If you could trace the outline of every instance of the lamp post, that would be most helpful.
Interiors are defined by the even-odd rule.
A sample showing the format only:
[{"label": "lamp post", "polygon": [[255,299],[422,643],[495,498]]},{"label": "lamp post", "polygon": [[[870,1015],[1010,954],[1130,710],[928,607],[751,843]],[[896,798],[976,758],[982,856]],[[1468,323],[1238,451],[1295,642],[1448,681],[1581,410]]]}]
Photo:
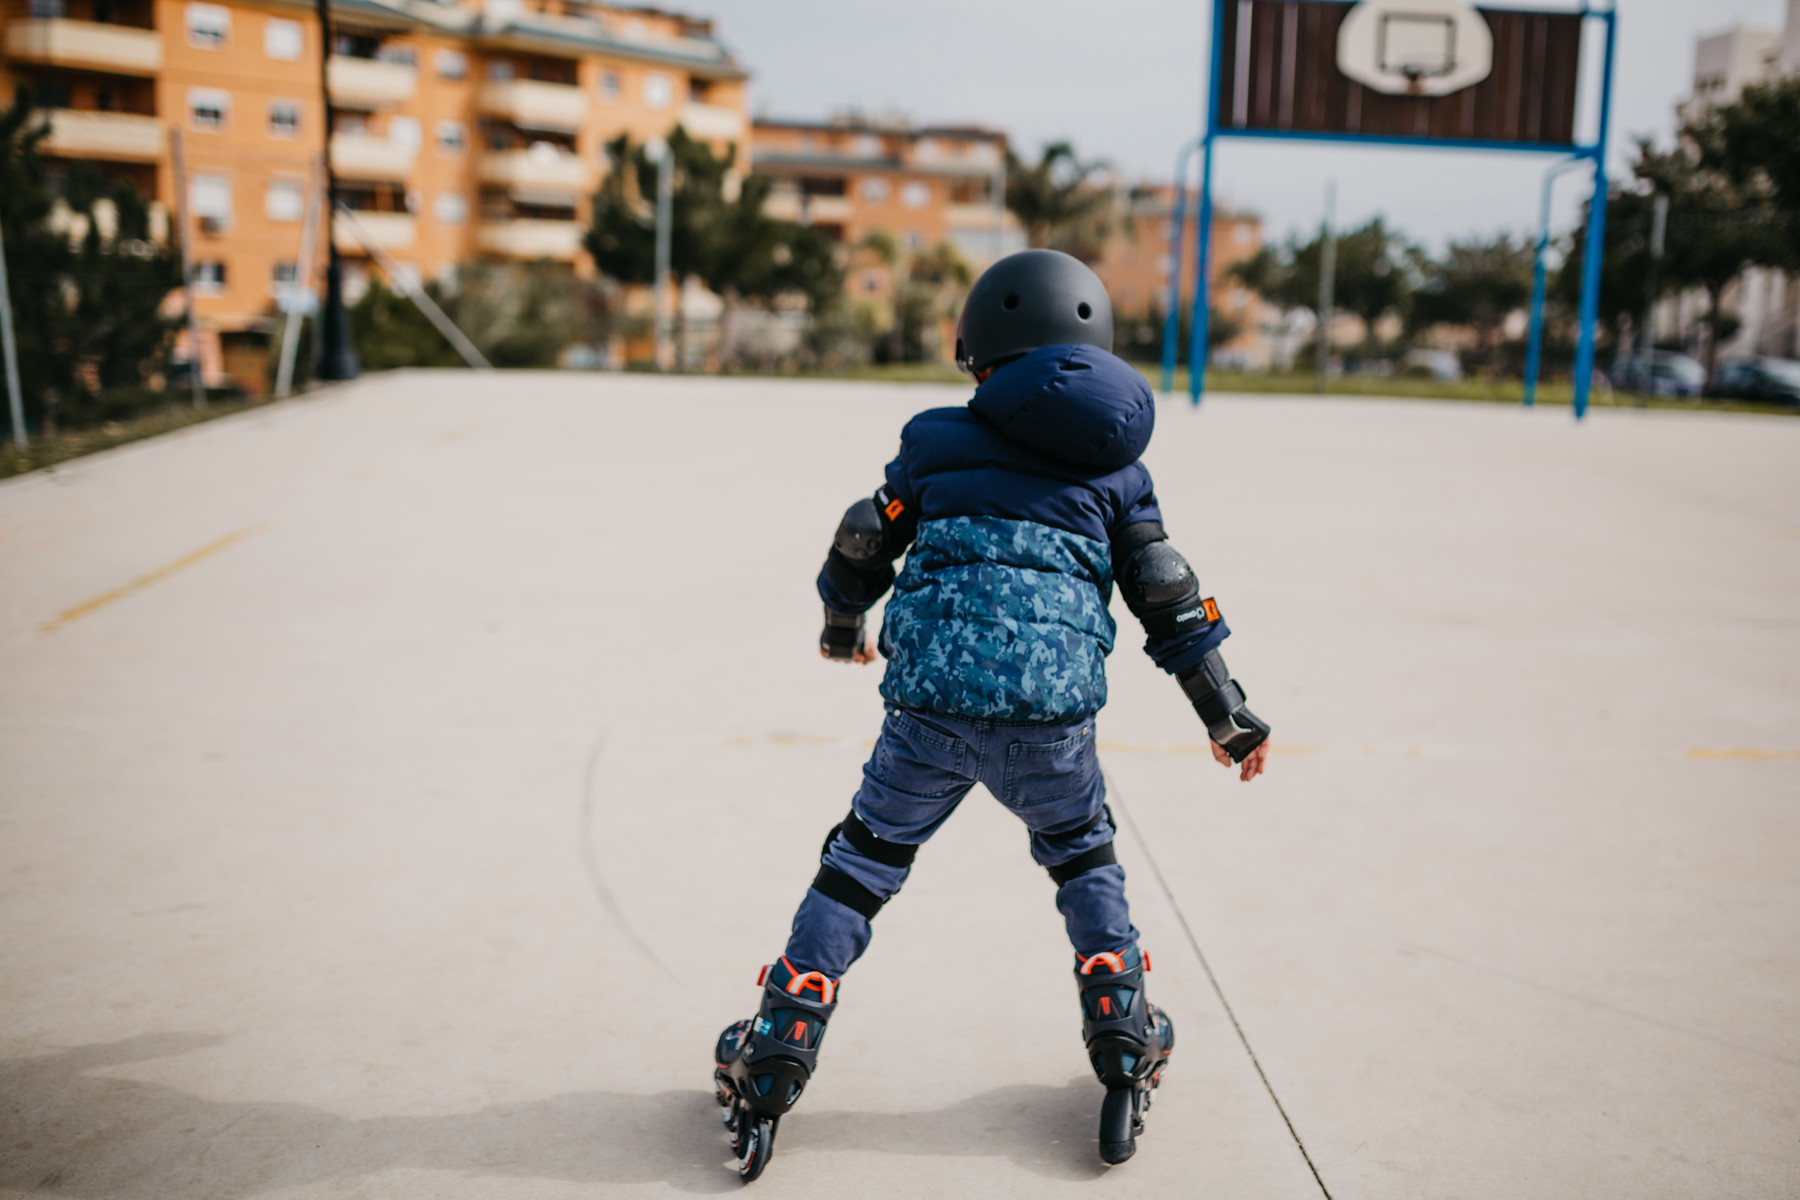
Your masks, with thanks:
[{"label": "lamp post", "polygon": [[666,139],[656,138],[646,147],[649,157],[657,162],[657,194],[655,212],[654,288],[655,316],[655,355],[659,368],[669,370],[670,350],[670,327],[668,307],[668,291],[670,287],[673,177],[673,153]]},{"label": "lamp post", "polygon": [[[314,375],[320,380],[335,381],[354,379],[359,373],[359,366],[349,336],[347,316],[343,302],[341,257],[333,232],[338,201],[336,176],[332,161],[331,142],[334,114],[329,82],[329,61],[333,50],[328,0],[315,0],[321,43],[320,68],[320,92],[322,101],[324,146],[323,155],[326,196],[324,211],[328,259],[325,297],[319,316],[319,359]],[[307,269],[311,264],[301,264],[300,270]]]}]

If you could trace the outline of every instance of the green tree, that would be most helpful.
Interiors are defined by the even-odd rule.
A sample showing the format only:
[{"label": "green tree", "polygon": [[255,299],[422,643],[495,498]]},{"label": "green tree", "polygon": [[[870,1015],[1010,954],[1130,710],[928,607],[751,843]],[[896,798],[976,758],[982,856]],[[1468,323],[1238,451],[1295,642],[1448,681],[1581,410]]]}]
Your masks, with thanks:
[{"label": "green tree", "polygon": [[[459,266],[453,282],[428,284],[424,290],[494,366],[505,368],[543,368],[555,366],[563,351],[611,314],[600,285],[577,278],[560,263],[497,264],[477,262]],[[351,309],[351,329],[358,356],[367,371],[409,367],[454,367],[466,365],[461,356],[409,298],[377,280]]]},{"label": "green tree", "polygon": [[[1664,254],[1659,273],[1659,294],[1697,287],[1707,295],[1707,310],[1701,321],[1708,333],[1703,356],[1709,379],[1716,364],[1717,347],[1735,331],[1738,317],[1723,308],[1724,289],[1750,266],[1789,268],[1800,264],[1791,221],[1775,201],[1775,188],[1761,169],[1743,165],[1731,171],[1707,164],[1726,162],[1716,144],[1710,160],[1706,146],[1725,125],[1702,126],[1694,137],[1660,151],[1648,139],[1640,140],[1630,182],[1609,191],[1608,223],[1602,268],[1601,314],[1617,329],[1624,317],[1638,318],[1648,302],[1649,232],[1656,196],[1668,198]],[[1586,224],[1574,234],[1572,249],[1559,273],[1558,292],[1568,302],[1579,294]]]},{"label": "green tree", "polygon": [[1418,331],[1438,324],[1465,325],[1475,329],[1478,356],[1484,364],[1494,364],[1504,320],[1527,304],[1532,291],[1535,251],[1530,244],[1504,232],[1492,238],[1451,241],[1441,258],[1420,252],[1416,259],[1422,280],[1414,295],[1409,327]]},{"label": "green tree", "polygon": [[1770,265],[1793,267],[1793,255],[1800,255],[1800,75],[1790,75],[1782,79],[1747,87],[1736,102],[1712,110],[1706,117],[1683,132],[1699,151],[1698,166],[1722,174],[1745,196],[1769,202],[1785,226],[1785,243],[1789,261]]},{"label": "green tree", "polygon": [[62,204],[50,191],[37,148],[48,129],[33,107],[30,89],[21,87],[12,106],[0,112],[0,221],[3,225],[26,425],[44,428],[78,427],[120,417],[158,401],[148,386],[165,361],[175,324],[160,311],[169,291],[180,284],[179,262],[169,247],[152,239],[148,204],[127,185],[104,177],[94,165],[80,162],[70,171]]},{"label": "green tree", "polygon": [[[812,309],[842,288],[831,242],[815,229],[770,217],[764,212],[770,181],[753,175],[732,192],[729,184],[736,150],[722,158],[678,127],[667,139],[674,172],[671,196],[670,267],[678,295],[688,278],[696,278],[721,297],[727,308],[720,340],[729,342],[731,316],[740,300],[766,302],[785,294],[802,293]],[[655,201],[660,163],[623,135],[607,145],[612,167],[592,201],[592,221],[584,244],[601,273],[622,283],[643,286],[654,284]],[[683,308],[677,304],[677,334],[685,363],[686,322]]]},{"label": "green tree", "polygon": [[1030,247],[1059,249],[1090,263],[1097,260],[1117,221],[1110,193],[1096,184],[1094,177],[1105,169],[1103,161],[1080,161],[1070,143],[1059,142],[1046,145],[1037,163],[1029,166],[1007,149],[1005,203],[1024,226]]},{"label": "green tree", "polygon": [[[1356,315],[1365,326],[1364,354],[1373,356],[1379,352],[1378,322],[1390,314],[1405,316],[1411,299],[1412,283],[1405,266],[1409,261],[1409,250],[1402,238],[1388,230],[1380,216],[1363,225],[1340,234],[1336,240],[1333,279],[1333,305]],[[1305,309],[1317,315],[1323,254],[1323,236],[1317,235],[1303,244],[1295,236],[1279,247],[1264,246],[1256,255],[1231,267],[1229,273],[1268,301],[1286,309]]]}]

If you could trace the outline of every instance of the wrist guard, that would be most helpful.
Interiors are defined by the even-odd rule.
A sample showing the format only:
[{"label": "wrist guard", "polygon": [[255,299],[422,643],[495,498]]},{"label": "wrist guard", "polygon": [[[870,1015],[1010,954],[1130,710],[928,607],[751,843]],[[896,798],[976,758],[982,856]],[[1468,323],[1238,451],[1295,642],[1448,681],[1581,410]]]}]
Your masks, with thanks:
[{"label": "wrist guard", "polygon": [[1234,762],[1241,762],[1268,739],[1271,727],[1245,708],[1246,695],[1242,688],[1230,675],[1218,651],[1214,650],[1206,655],[1199,665],[1176,678],[1205,725],[1212,740],[1226,750]]},{"label": "wrist guard", "polygon": [[851,660],[862,644],[865,624],[864,614],[841,614],[826,608],[824,612],[824,626],[820,639],[820,645],[830,659]]}]

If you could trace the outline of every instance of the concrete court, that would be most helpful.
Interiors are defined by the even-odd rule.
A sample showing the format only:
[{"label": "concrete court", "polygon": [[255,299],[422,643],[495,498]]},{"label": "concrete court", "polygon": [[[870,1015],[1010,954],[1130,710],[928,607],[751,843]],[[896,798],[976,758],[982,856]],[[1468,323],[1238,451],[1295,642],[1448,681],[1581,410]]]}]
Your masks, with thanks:
[{"label": "concrete court", "polygon": [[[874,487],[906,415],[964,392],[873,385],[448,373],[378,377],[0,486],[0,1191],[81,1197],[550,1197],[735,1191],[707,1080],[716,1030],[747,1012],[880,721],[876,671],[819,662],[813,577],[842,507]],[[1061,926],[1017,824],[979,791],[928,848],[847,985],[818,1076],[757,1189],[786,1197],[1083,1195],[1305,1197],[1338,1197],[1795,1197],[1800,1178],[1800,421],[1604,411],[1579,428],[1562,412],[1400,402],[1217,397],[1200,414],[1168,404],[1149,456],[1172,532],[1235,627],[1227,658],[1277,735],[1271,775],[1246,788],[1200,754],[1202,732],[1174,686],[1144,659],[1125,609],[1100,736],[1156,999],[1178,1022],[1179,1050],[1135,1161],[1106,1172],[1092,1147],[1101,1091],[1085,1067]],[[1292,1135],[1206,979],[1186,922],[1293,1125]]]}]

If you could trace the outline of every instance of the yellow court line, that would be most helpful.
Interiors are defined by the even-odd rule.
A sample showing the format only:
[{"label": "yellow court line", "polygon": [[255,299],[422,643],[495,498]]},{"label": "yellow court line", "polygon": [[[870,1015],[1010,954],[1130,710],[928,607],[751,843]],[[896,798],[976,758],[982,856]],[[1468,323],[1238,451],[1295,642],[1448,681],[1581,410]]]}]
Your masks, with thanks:
[{"label": "yellow court line", "polygon": [[1753,760],[1773,760],[1800,759],[1800,750],[1790,750],[1751,748],[1716,748],[1698,747],[1687,750],[1685,758],[1716,760],[1724,759]]},{"label": "yellow court line", "polygon": [[38,631],[39,636],[46,635],[202,561],[263,529],[263,524],[238,530],[123,585],[66,610],[41,626]]}]

